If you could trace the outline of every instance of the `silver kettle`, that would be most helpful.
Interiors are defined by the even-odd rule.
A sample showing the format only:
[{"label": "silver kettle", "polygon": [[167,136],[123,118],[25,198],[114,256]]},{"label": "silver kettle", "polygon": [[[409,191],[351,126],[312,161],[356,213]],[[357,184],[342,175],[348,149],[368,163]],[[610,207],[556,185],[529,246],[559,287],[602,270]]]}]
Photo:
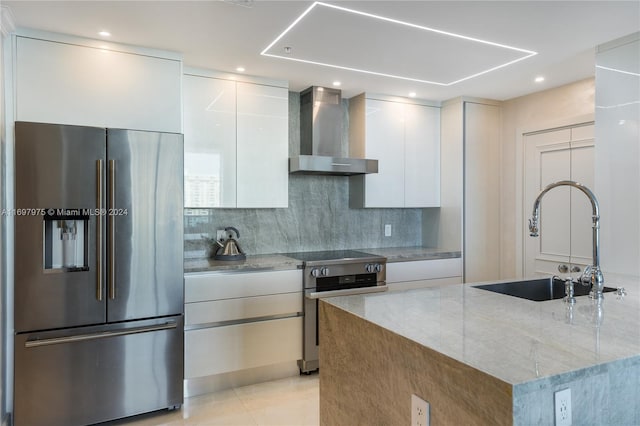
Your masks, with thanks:
[{"label": "silver kettle", "polygon": [[229,232],[228,237],[224,242],[224,243],[218,240],[214,240],[218,247],[213,259],[220,260],[226,260],[230,261],[235,260],[246,260],[246,255],[241,249],[236,239],[234,239],[230,231],[235,232],[236,238],[240,238],[239,236],[239,232],[236,228],[232,227],[226,227],[224,231]]}]

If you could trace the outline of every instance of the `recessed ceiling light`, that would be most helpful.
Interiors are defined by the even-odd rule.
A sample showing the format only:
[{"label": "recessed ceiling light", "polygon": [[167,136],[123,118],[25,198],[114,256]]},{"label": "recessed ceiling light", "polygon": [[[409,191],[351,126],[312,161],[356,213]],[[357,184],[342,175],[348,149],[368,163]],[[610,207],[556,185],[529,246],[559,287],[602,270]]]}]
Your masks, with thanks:
[{"label": "recessed ceiling light", "polygon": [[411,92],[407,95],[412,98],[416,97],[416,92]]},{"label": "recessed ceiling light", "polygon": [[[503,44],[427,27],[386,17],[360,11],[319,1],[315,1],[262,51],[261,55],[311,64],[341,69],[386,77],[431,84],[443,86],[450,86],[521,61],[537,54],[537,52]],[[440,35],[482,44],[518,52],[523,55],[517,58],[466,76],[449,82],[420,79],[412,77],[381,72],[369,69],[363,69],[341,65],[336,63],[329,63],[313,60],[286,56],[270,51],[278,42],[307,16],[316,7],[323,7],[375,19],[389,23],[398,24],[414,29],[422,30]],[[291,55],[291,47],[287,46],[284,49],[286,55]]]},{"label": "recessed ceiling light", "polygon": [[236,69],[237,72],[244,72],[245,70],[245,68],[241,66],[238,66]]},{"label": "recessed ceiling light", "polygon": [[107,31],[100,31],[98,34],[103,37],[110,37],[111,35],[111,33]]},{"label": "recessed ceiling light", "polygon": [[536,77],[534,81],[537,83],[541,83],[541,82],[545,81],[545,78],[543,76],[539,76],[537,77]]},{"label": "recessed ceiling light", "polygon": [[331,84],[333,84],[333,86],[341,86],[341,82],[339,81],[335,81]]}]

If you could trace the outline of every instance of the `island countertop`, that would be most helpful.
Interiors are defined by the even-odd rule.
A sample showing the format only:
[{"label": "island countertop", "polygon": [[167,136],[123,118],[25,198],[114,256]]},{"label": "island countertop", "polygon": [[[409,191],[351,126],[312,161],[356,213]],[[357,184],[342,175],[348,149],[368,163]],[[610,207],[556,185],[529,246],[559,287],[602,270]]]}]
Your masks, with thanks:
[{"label": "island countertop", "polygon": [[640,358],[640,286],[637,277],[607,276],[607,286],[626,288],[628,295],[622,299],[614,293],[606,293],[603,305],[603,321],[597,326],[595,319],[596,311],[595,304],[586,296],[579,297],[573,307],[560,300],[536,302],[475,288],[473,283],[399,292],[338,297],[324,299],[330,304],[431,349],[513,385],[629,358]]}]

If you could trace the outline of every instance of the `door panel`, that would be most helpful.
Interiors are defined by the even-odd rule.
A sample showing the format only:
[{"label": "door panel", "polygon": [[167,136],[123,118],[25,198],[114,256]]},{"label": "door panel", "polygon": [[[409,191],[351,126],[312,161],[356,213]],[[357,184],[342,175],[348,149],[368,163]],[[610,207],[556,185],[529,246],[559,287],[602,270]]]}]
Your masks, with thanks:
[{"label": "door panel", "polygon": [[366,99],[366,147],[365,158],[378,158],[378,173],[365,175],[365,193],[366,207],[404,207],[404,121],[404,103]]},{"label": "door panel", "polygon": [[[540,209],[540,235],[539,239],[540,255],[546,255],[569,256],[571,239],[570,228],[570,187],[558,187],[547,193],[543,198]],[[540,163],[539,190],[554,182],[570,179],[570,146],[564,148],[540,149],[539,154]]]},{"label": "door panel", "polygon": [[108,129],[108,156],[110,168],[109,177],[108,198],[113,197],[115,202],[109,205],[110,212],[107,238],[115,241],[108,249],[113,263],[108,266],[109,271],[107,283],[109,296],[107,319],[110,322],[183,313],[183,135]]},{"label": "door panel", "polygon": [[16,335],[15,340],[15,382],[14,425],[19,426],[67,426],[91,424],[183,404],[183,321],[181,316],[171,318],[131,322],[114,326],[83,327],[70,330]]},{"label": "door panel", "polygon": [[[579,190],[571,188],[571,263],[582,264],[592,264],[592,206],[588,198]],[[572,155],[571,168],[572,180],[579,182],[593,190],[594,186],[594,146],[592,140],[590,146],[577,147],[572,149]]]},{"label": "door panel", "polygon": [[185,207],[204,207],[236,208],[236,82],[232,81],[191,75],[185,75],[183,79],[184,101],[184,139],[185,161]]},{"label": "door panel", "polygon": [[[105,321],[106,309],[104,290],[100,291],[101,298],[97,297],[99,277],[104,280],[104,274],[100,271],[97,256],[97,245],[103,243],[96,235],[100,224],[99,215],[89,214],[85,216],[87,225],[84,237],[84,267],[73,270],[58,267],[46,269],[45,224],[58,223],[58,220],[45,220],[52,217],[38,213],[29,215],[16,215],[15,220],[15,328],[16,332],[58,328],[101,323]],[[16,164],[16,208],[21,209],[38,209],[56,211],[60,209],[95,210],[100,204],[97,191],[98,181],[97,161],[106,159],[105,129],[36,123],[16,122],[15,160]],[[61,240],[62,234],[50,235],[49,244],[54,239]]]},{"label": "door panel", "polygon": [[237,87],[237,208],[288,208],[288,90],[281,88],[238,82]]},{"label": "door panel", "polygon": [[[592,262],[592,209],[589,200],[578,189],[567,187],[555,188],[546,194],[541,204],[540,217],[540,238],[529,237],[526,229],[524,243],[524,275],[555,274],[575,277],[580,274],[584,267]],[[540,190],[550,183],[561,180],[572,180],[583,184],[593,190],[594,184],[594,150],[593,125],[581,125],[575,127],[548,131],[525,136],[525,173],[524,224],[530,216],[534,200]],[[566,267],[566,272],[561,272],[558,267]]]}]

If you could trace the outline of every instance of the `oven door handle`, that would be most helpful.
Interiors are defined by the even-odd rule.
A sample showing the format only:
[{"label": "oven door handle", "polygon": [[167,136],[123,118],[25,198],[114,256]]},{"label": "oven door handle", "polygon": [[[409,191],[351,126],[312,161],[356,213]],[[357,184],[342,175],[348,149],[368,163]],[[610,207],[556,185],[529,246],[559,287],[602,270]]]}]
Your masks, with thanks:
[{"label": "oven door handle", "polygon": [[371,287],[352,288],[350,289],[338,290],[315,292],[307,292],[304,296],[308,299],[317,299],[325,297],[341,296],[361,294],[383,292],[388,290],[388,286],[386,285],[379,285]]}]

